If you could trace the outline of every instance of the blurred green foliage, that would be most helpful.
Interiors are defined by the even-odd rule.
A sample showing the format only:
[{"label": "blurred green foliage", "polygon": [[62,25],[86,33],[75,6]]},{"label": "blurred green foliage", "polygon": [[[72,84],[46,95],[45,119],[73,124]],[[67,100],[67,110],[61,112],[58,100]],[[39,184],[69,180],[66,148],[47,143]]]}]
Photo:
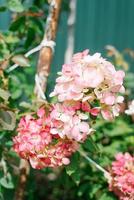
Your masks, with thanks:
[{"label": "blurred green foliage", "polygon": [[[0,187],[0,200],[12,200],[13,198],[18,179],[19,171],[19,159],[12,149],[12,137],[16,134],[14,128],[16,119],[17,123],[20,117],[24,113],[31,111],[33,102],[35,98],[33,93],[34,87],[34,76],[36,69],[37,59],[37,55],[32,55],[28,61],[24,66],[25,59],[19,57],[19,62],[23,62],[23,66],[18,68],[11,73],[7,73],[7,68],[13,64],[13,62],[18,62],[18,57],[14,56],[22,55],[40,43],[43,36],[45,24],[49,6],[47,1],[43,0],[34,0],[31,4],[27,4],[26,1],[14,0],[7,0],[4,5],[0,7],[0,12],[5,12],[7,9],[11,11],[11,18],[12,18],[9,30],[0,32],[0,114]],[[65,168],[54,169],[54,170],[49,169],[37,170],[31,169],[25,192],[25,200],[74,200],[76,199],[81,200],[114,200],[118,199],[112,193],[108,191],[108,186],[106,181],[101,172],[99,172],[77,153],[72,156],[71,164]],[[126,116],[122,113],[114,122],[106,122],[99,117],[94,125],[96,131],[92,137],[87,140],[83,146],[89,157],[90,157],[105,168],[108,168],[116,153],[121,151],[123,152],[127,151],[133,154],[134,150],[134,123],[131,117]],[[133,58],[134,52],[131,50],[120,53],[115,48],[111,48],[107,50],[107,55],[117,68],[123,68],[126,72],[126,77],[125,82],[126,88],[124,109],[126,108],[129,101],[134,98],[133,93],[134,74],[129,71],[129,64],[126,57],[129,55]],[[62,12],[69,11],[68,4],[68,0],[63,0]]]}]

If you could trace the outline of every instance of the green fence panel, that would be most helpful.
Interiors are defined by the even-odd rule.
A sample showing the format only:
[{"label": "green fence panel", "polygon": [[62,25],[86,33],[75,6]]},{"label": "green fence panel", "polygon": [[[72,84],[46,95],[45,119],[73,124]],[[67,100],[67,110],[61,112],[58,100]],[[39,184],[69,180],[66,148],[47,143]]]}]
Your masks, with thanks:
[{"label": "green fence panel", "polygon": [[81,1],[83,0],[77,0],[77,16],[75,36],[75,50],[78,51],[87,48],[91,49],[91,51],[101,51],[103,50],[105,45],[110,44],[114,45],[115,46],[119,49],[121,50],[125,48],[134,48],[134,1],[132,0],[127,0],[129,1],[123,0],[87,0]]}]

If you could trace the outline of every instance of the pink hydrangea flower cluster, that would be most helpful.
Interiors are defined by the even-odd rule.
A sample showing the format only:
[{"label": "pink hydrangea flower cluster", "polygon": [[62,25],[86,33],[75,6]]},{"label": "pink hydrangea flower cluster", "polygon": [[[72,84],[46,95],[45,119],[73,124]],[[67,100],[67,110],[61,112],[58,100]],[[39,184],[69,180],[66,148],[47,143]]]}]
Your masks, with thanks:
[{"label": "pink hydrangea flower cluster", "polygon": [[120,70],[116,71],[113,65],[101,57],[101,56],[98,52],[92,56],[88,54],[88,50],[83,51],[85,52],[75,54],[72,59],[72,63],[63,65],[62,71],[56,81],[57,82],[54,90],[51,96],[57,95],[59,102],[53,105],[46,111],[43,107],[38,110],[36,114],[26,116],[21,118],[17,129],[18,135],[13,139],[14,143],[14,150],[23,158],[29,160],[33,168],[40,169],[44,167],[55,167],[69,164],[70,160],[69,159],[72,154],[78,149],[79,144],[85,141],[90,134],[94,131],[89,124],[91,115],[96,117],[100,112],[105,119],[112,119],[119,114],[119,103],[123,102],[123,97],[118,95],[118,93],[124,90],[123,84],[124,72]]},{"label": "pink hydrangea flower cluster", "polygon": [[[122,70],[116,71],[114,66],[109,62],[102,58],[100,53],[96,53],[93,55],[88,55],[89,50],[85,50],[85,51],[75,54],[72,59],[71,63],[63,65],[62,70],[59,74],[58,72],[59,76],[56,80],[56,84],[54,90],[49,96],[58,96],[58,100],[61,102],[70,101],[78,101],[87,103],[92,108],[96,109],[97,113],[101,112],[102,116],[106,119],[110,120],[117,116],[118,116],[120,108],[119,103],[122,103],[123,97],[118,95],[119,93],[124,92],[123,81],[125,74]],[[95,106],[97,102],[98,106]]]},{"label": "pink hydrangea flower cluster", "polygon": [[79,108],[80,107],[75,108],[75,107],[68,106],[63,104],[56,104],[56,106],[55,104],[51,113],[50,112],[51,126],[50,133],[54,135],[58,135],[59,137],[63,139],[67,137],[69,139],[74,140],[78,142],[80,142],[84,141],[91,132],[93,132],[93,130],[94,129],[90,128],[88,121],[87,123],[88,117],[89,116],[83,113],[78,110],[79,111],[75,110]]},{"label": "pink hydrangea flower cluster", "polygon": [[128,153],[122,154],[123,153],[118,153],[116,157],[116,159],[112,164],[111,174],[112,176],[112,181],[110,182],[109,189],[115,193],[119,198],[121,200],[134,200],[134,157],[132,156]]},{"label": "pink hydrangea flower cluster", "polygon": [[[13,138],[14,145],[14,149],[19,155],[21,157],[25,159],[29,160],[33,168],[40,169],[46,167],[55,167],[60,166],[64,164],[66,165],[70,163],[69,158],[72,154],[74,152],[78,149],[78,143],[74,140],[70,140],[66,137],[61,138],[59,132],[55,134],[53,134],[53,130],[55,126],[55,124],[62,124],[62,120],[61,122],[60,119],[55,119],[52,123],[51,117],[50,115],[46,116],[46,113],[44,108],[42,108],[37,111],[36,117],[29,115],[22,117],[19,123],[17,131],[18,131],[18,135]],[[54,118],[54,112],[55,112],[52,108],[52,114]]]}]

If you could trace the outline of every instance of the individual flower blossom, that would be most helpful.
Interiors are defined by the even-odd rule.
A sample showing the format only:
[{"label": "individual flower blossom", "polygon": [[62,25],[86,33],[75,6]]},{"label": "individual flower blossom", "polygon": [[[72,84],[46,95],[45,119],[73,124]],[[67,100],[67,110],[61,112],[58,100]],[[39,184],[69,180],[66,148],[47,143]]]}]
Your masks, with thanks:
[{"label": "individual flower blossom", "polygon": [[133,115],[134,113],[134,100],[132,100],[132,101],[128,107],[127,111],[126,109],[125,112],[128,116],[129,115]]},{"label": "individual flower blossom", "polygon": [[[97,53],[93,55],[89,55],[87,49],[85,51],[75,54],[72,59],[71,63],[63,65],[62,70],[59,74],[58,72],[59,76],[56,80],[56,84],[54,90],[49,96],[57,96],[60,102],[71,101],[87,102],[91,108],[97,108],[96,117],[100,111],[105,119],[112,119],[119,114],[119,103],[123,102],[123,97],[118,98],[118,93],[124,92],[123,81],[125,74],[122,70],[116,71],[114,66],[103,58],[102,59],[101,54]],[[97,101],[98,105],[95,107]]]},{"label": "individual flower blossom", "polygon": [[121,200],[133,200],[134,198],[134,157],[132,156],[128,153],[122,154],[123,153],[118,153],[115,160],[112,164],[111,173],[112,179],[110,182],[109,186],[109,190],[114,192],[119,198]]},{"label": "individual flower blossom", "polygon": [[77,141],[78,142],[83,142],[92,131],[93,133],[93,129],[91,128],[90,127],[87,120],[88,120],[88,115],[79,111],[74,110],[74,108],[65,104],[55,104],[53,108],[51,113],[50,114],[51,122],[51,126],[50,133],[54,135],[59,135],[60,138],[66,138]]},{"label": "individual flower blossom", "polygon": [[20,121],[17,129],[18,133],[18,135],[13,138],[14,145],[13,147],[15,151],[19,154],[19,156],[25,159],[29,160],[33,168],[40,169],[46,167],[56,167],[69,164],[70,161],[69,158],[78,148],[78,144],[76,141],[67,139],[68,138],[62,139],[61,139],[59,135],[54,135],[50,132],[51,128],[51,120],[49,114],[47,117],[44,108],[40,108],[37,112],[36,116],[30,115],[28,115],[24,117],[22,117]]}]

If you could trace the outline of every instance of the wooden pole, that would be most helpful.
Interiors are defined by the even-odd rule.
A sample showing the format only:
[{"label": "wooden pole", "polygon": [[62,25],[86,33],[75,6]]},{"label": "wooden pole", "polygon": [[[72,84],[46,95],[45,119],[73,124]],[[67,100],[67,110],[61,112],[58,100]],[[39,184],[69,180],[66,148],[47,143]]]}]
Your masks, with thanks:
[{"label": "wooden pole", "polygon": [[[50,5],[50,9],[48,18],[47,19],[45,32],[43,41],[44,40],[45,42],[45,40],[49,42],[50,41],[54,41],[56,37],[57,28],[58,24],[58,22],[60,11],[62,0],[52,0]],[[53,49],[50,47],[46,47],[48,46],[44,47],[43,47],[40,52],[39,57],[38,63],[37,72],[40,82],[41,87],[43,91],[44,92],[45,92],[47,83],[47,78],[49,74],[50,70],[50,65],[52,60],[53,54]],[[40,94],[37,88],[37,86],[35,86],[35,92],[39,100],[40,98],[41,100]]]},{"label": "wooden pole", "polygon": [[[46,41],[51,42],[55,40],[56,36],[57,29],[58,25],[58,22],[60,11],[62,0],[51,0],[49,12],[49,14],[47,18],[47,22],[46,23],[44,36],[43,40]],[[47,78],[49,74],[50,70],[50,65],[52,60],[53,54],[53,50],[50,46],[46,47],[48,46],[44,47],[40,50],[38,64],[37,69],[37,73],[40,81],[40,85],[43,92],[45,92],[47,83]],[[24,194],[27,180],[29,172],[29,165],[27,161],[22,159],[21,158],[20,165],[20,174],[17,188],[15,194],[15,200],[23,200],[24,198]],[[40,93],[36,84],[35,85],[35,93],[37,96],[38,100],[42,99],[41,98]]]},{"label": "wooden pole", "polygon": [[23,159],[21,159],[20,162],[19,178],[18,184],[16,189],[15,194],[14,200],[22,200],[24,199],[24,195],[26,194],[24,194],[27,181],[28,173],[29,175],[30,167],[28,161],[27,161]]}]

